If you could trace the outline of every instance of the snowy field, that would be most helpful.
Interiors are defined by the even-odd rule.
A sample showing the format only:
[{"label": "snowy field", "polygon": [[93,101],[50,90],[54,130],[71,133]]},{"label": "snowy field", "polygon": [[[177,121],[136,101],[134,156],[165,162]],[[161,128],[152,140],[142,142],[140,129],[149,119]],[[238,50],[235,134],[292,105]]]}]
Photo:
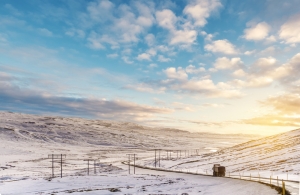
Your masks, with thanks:
[{"label": "snowy field", "polygon": [[[271,171],[275,175],[284,176],[286,169],[290,173],[289,177],[297,179],[296,175],[299,169],[297,168],[299,145],[298,131],[290,132],[279,137],[274,136],[256,141],[251,141],[259,138],[258,136],[228,135],[201,133],[191,133],[175,129],[166,129],[152,128],[130,123],[95,120],[89,120],[77,118],[49,117],[4,112],[0,112],[0,145],[2,149],[0,153],[0,194],[98,194],[206,194],[210,195],[219,194],[220,189],[226,194],[271,194],[278,194],[275,190],[267,186],[254,182],[250,182],[231,179],[161,172],[137,169],[137,175],[128,175],[127,166],[121,164],[122,160],[126,162],[128,153],[136,153],[138,158],[136,163],[150,166],[154,165],[154,149],[172,150],[172,157],[167,159],[166,153],[161,153],[161,167],[168,168],[204,172],[211,169],[212,164],[218,162],[225,165],[232,174],[243,172],[245,174],[257,172],[257,170]],[[54,166],[55,179],[50,179],[52,172],[50,154],[67,154],[63,161],[63,178],[59,178],[60,174],[60,159],[55,159]],[[94,171],[94,161],[90,161],[90,175],[87,175],[87,159],[96,159]],[[269,163],[274,162],[274,169],[266,169],[267,165],[261,162]],[[182,158],[175,158],[175,151],[182,150]],[[258,159],[261,164],[256,163],[248,159]],[[281,144],[273,147],[275,140]],[[233,162],[236,157],[240,161]],[[287,141],[295,138],[291,143]]]}]

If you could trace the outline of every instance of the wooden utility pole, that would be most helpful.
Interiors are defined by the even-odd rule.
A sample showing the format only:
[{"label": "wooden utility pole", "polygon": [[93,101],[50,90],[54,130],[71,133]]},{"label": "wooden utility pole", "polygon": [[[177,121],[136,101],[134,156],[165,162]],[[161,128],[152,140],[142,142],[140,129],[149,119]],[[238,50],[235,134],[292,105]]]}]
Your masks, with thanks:
[{"label": "wooden utility pole", "polygon": [[158,149],[155,149],[155,168],[156,166],[156,150]]},{"label": "wooden utility pole", "polygon": [[160,166],[160,149],[159,151],[159,168]]},{"label": "wooden utility pole", "polygon": [[134,158],[134,175],[135,173],[135,158],[136,154],[133,154]]},{"label": "wooden utility pole", "polygon": [[134,175],[135,173],[135,161],[136,157],[135,157],[137,154],[125,154],[128,155],[128,166],[129,170],[128,168],[129,172],[130,175],[130,165],[131,155],[133,155],[134,156],[133,162],[134,160]]},{"label": "wooden utility pole", "polygon": [[60,159],[61,173],[61,179],[62,177],[63,167],[63,163],[62,159],[65,158],[66,158],[66,154],[50,154],[49,153],[48,158],[52,159],[52,177],[54,177],[54,159]]},{"label": "wooden utility pole", "polygon": [[285,187],[285,183],[282,179],[282,195],[285,195],[286,194]]},{"label": "wooden utility pole", "polygon": [[130,175],[130,158],[131,154],[125,154],[128,155],[128,169]]}]

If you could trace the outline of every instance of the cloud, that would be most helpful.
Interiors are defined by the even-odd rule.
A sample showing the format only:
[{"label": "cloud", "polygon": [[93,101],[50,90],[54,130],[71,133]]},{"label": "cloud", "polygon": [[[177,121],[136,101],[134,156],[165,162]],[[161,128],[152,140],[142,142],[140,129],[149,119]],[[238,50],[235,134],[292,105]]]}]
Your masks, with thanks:
[{"label": "cloud", "polygon": [[141,53],[143,54],[139,54],[137,57],[137,58],[139,61],[146,60],[151,61],[151,55],[147,53]]},{"label": "cloud", "polygon": [[233,75],[236,77],[244,77],[248,74],[242,69],[239,69],[235,71],[234,70]]},{"label": "cloud", "polygon": [[227,83],[222,82],[214,83],[210,78],[206,76],[200,77],[193,77],[189,78],[189,74],[191,75],[198,74],[203,71],[203,66],[198,69],[192,66],[189,66],[185,68],[180,67],[174,68],[176,67],[169,67],[162,71],[166,77],[165,79],[154,80],[152,79],[145,80],[141,83],[134,85],[124,87],[132,89],[139,91],[146,91],[152,93],[153,90],[167,92],[165,91],[175,92],[180,94],[201,95],[206,97],[217,98],[239,98],[243,96],[241,92],[232,86]]},{"label": "cloud", "polygon": [[239,67],[243,65],[243,63],[241,59],[239,58],[234,58],[228,59],[227,57],[224,57],[216,59],[215,64],[214,62],[214,66],[215,68],[220,70],[225,69],[234,69]]},{"label": "cloud", "polygon": [[171,30],[175,30],[175,25],[177,21],[177,17],[176,16],[172,11],[168,9],[165,9],[161,11],[157,11],[155,15],[156,15],[156,20],[159,26],[160,26],[166,29]]},{"label": "cloud", "polygon": [[118,120],[141,120],[152,117],[157,114],[168,114],[174,112],[170,109],[157,107],[138,104],[132,102],[121,100],[109,100],[94,98],[87,98],[83,97],[81,98],[61,96],[55,96],[41,91],[37,91],[26,89],[22,89],[7,82],[0,81],[0,98],[2,103],[0,107],[3,110],[19,111],[33,113],[46,112],[60,115],[77,116],[87,116],[95,118],[100,118]]},{"label": "cloud", "polygon": [[148,46],[152,46],[155,45],[155,36],[152,34],[147,34],[149,35],[145,36],[145,40]]},{"label": "cloud", "polygon": [[215,53],[219,53],[223,54],[232,55],[239,53],[238,52],[233,44],[228,41],[229,40],[223,39],[225,40],[220,40],[214,41],[211,43],[205,45],[205,50]]},{"label": "cloud", "polygon": [[163,62],[169,62],[172,60],[169,58],[167,58],[162,55],[158,55],[158,61]]},{"label": "cloud", "polygon": [[47,29],[45,28],[39,28],[38,31],[41,35],[51,37],[53,36],[53,33]]},{"label": "cloud", "polygon": [[[147,2],[143,3],[138,1],[133,2],[129,5],[125,4],[121,4],[117,6],[113,3],[107,0],[103,0],[105,1],[90,2],[87,8],[88,13],[82,15],[87,15],[86,23],[91,23],[91,25],[97,27],[93,29],[100,29],[100,30],[96,30],[90,33],[88,37],[88,44],[91,48],[96,49],[104,49],[107,43],[113,48],[117,48],[121,46],[125,46],[132,43],[138,43],[141,39],[141,35],[147,32],[147,29],[151,27],[155,21],[153,14],[153,6],[151,2]],[[101,30],[105,27],[105,31]]]},{"label": "cloud", "polygon": [[181,80],[185,80],[189,77],[188,76],[184,69],[180,67],[177,68],[177,69],[174,67],[170,67],[162,71],[166,74],[167,78],[172,79]]},{"label": "cloud", "polygon": [[282,25],[279,31],[279,37],[285,41],[285,42],[289,44],[294,43],[299,43],[300,41],[300,14],[290,17],[283,25]]},{"label": "cloud", "polygon": [[159,66],[157,64],[151,63],[148,67],[148,68],[153,69],[153,68],[157,68]]},{"label": "cloud", "polygon": [[261,68],[270,67],[275,65],[276,63],[276,59],[272,57],[267,57],[269,58],[261,58],[257,60],[254,64],[254,66]]},{"label": "cloud", "polygon": [[197,1],[193,1],[184,8],[183,13],[187,15],[193,19],[195,27],[196,26],[200,26],[200,27],[204,26],[207,22],[207,17],[208,19],[211,13],[212,12],[218,10],[222,5],[219,0],[195,0]]},{"label": "cloud", "polygon": [[88,42],[88,46],[93,49],[105,49],[105,46],[103,44],[102,38],[100,37],[99,36],[96,32],[91,32],[90,36],[87,38]]},{"label": "cloud", "polygon": [[130,59],[128,56],[123,56],[122,59],[125,63],[130,64],[132,64],[135,63],[131,60]]},{"label": "cloud", "polygon": [[251,27],[244,30],[244,36],[243,36],[246,40],[250,40],[257,41],[265,39],[268,35],[271,28],[266,22],[262,22],[255,25],[252,25]]},{"label": "cloud", "polygon": [[243,53],[246,55],[251,55],[257,51],[255,50],[251,50],[253,51],[247,51]]},{"label": "cloud", "polygon": [[244,123],[249,124],[255,125],[276,126],[294,126],[299,127],[300,125],[300,96],[299,94],[291,93],[286,93],[279,95],[270,97],[265,100],[259,102],[261,106],[267,107],[272,109],[272,114],[263,115],[261,116],[243,120]]},{"label": "cloud", "polygon": [[189,45],[193,43],[194,43],[195,39],[196,41],[197,35],[197,31],[195,30],[189,30],[185,29],[187,30],[178,30],[173,32],[173,35],[170,41],[170,44],[173,45],[182,43],[185,44]]},{"label": "cloud", "polygon": [[166,9],[161,10],[156,12],[156,20],[159,26],[169,31],[169,45],[177,45],[183,48],[189,48],[193,44],[194,44],[197,39],[198,33],[197,34],[198,27],[202,27],[207,23],[207,19],[211,13],[215,11],[220,7],[221,7],[221,3],[217,0],[210,1],[206,0],[199,0],[195,1],[191,1],[184,9],[183,12],[183,16],[176,16],[172,10]]},{"label": "cloud", "polygon": [[192,74],[197,74],[205,72],[205,68],[203,67],[196,68],[196,67],[192,65],[188,65],[190,66],[187,66],[185,70],[187,72],[185,73]]},{"label": "cloud", "polygon": [[111,53],[113,54],[108,54],[107,57],[110,58],[117,58],[119,55],[116,53]]},{"label": "cloud", "polygon": [[141,92],[145,92],[149,93],[158,94],[164,93],[166,89],[165,87],[155,88],[154,88],[151,86],[144,83],[140,83],[138,84],[130,85],[126,85],[126,86],[122,88],[126,89],[130,89]]},{"label": "cloud", "polygon": [[79,29],[72,28],[70,29],[69,30],[65,32],[65,34],[71,37],[85,38],[85,32],[83,30]]}]

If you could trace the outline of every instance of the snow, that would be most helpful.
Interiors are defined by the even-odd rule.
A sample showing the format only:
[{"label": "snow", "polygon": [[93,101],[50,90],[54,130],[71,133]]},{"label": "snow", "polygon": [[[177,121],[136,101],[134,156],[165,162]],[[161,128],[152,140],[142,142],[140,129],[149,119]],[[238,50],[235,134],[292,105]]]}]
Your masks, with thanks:
[{"label": "snow", "polygon": [[[278,194],[275,190],[267,186],[258,183],[224,178],[219,178],[153,171],[138,169],[138,175],[127,175],[127,167],[119,162],[128,160],[126,154],[135,152],[138,158],[137,163],[153,167],[154,147],[166,150],[189,150],[189,154],[195,157],[188,156],[184,158],[174,159],[175,152],[172,160],[162,160],[162,167],[202,172],[206,169],[211,169],[211,165],[215,162],[224,159],[220,164],[225,163],[228,158],[223,151],[232,155],[239,155],[238,150],[233,149],[247,147],[242,142],[255,143],[255,141],[247,142],[260,137],[254,135],[248,136],[235,134],[229,135],[202,133],[192,133],[175,129],[147,127],[131,123],[99,120],[90,120],[78,118],[70,118],[42,116],[16,113],[0,112],[0,164],[0,194],[63,194],[72,192],[74,194],[159,194],[167,192],[171,194],[218,194],[221,188],[223,194]],[[60,174],[60,159],[54,161],[55,178],[49,181],[51,174],[51,161],[47,154],[67,154],[63,162],[63,178],[57,178]],[[241,157],[240,164],[226,164],[234,174],[243,167],[245,172],[250,171],[246,159]],[[96,159],[96,174],[94,174],[94,163],[90,164],[90,176],[87,176],[87,163],[84,159]],[[294,154],[298,154],[291,145],[283,145]],[[248,150],[249,155],[258,156],[254,148]],[[112,188],[121,190],[121,192],[109,192]],[[286,155],[278,160],[282,160],[292,156]],[[185,163],[195,159],[196,163]],[[166,158],[166,154],[162,152],[162,158]],[[282,168],[278,165],[278,174]],[[206,152],[216,151],[214,154]],[[293,162],[298,163],[295,157]],[[294,171],[299,170],[293,166]],[[277,159],[274,155],[272,160]]]},{"label": "snow", "polygon": [[[173,158],[169,159],[164,158],[160,163],[161,167],[166,169],[181,170],[206,174],[212,174],[212,164],[220,164],[226,167],[227,176],[234,176],[238,178],[241,176],[247,179],[250,178],[250,173],[252,177],[260,177],[271,178],[276,185],[275,179],[284,180],[290,180],[299,181],[299,175],[300,169],[299,165],[300,161],[300,129],[292,131],[247,142],[230,147],[222,149],[216,152],[206,154],[189,156],[187,157],[177,158],[176,152],[172,154]],[[140,165],[153,167],[154,163],[153,158],[149,159],[145,159],[143,162],[139,162]],[[289,183],[288,187],[290,187],[294,194],[298,194],[299,184]]]}]

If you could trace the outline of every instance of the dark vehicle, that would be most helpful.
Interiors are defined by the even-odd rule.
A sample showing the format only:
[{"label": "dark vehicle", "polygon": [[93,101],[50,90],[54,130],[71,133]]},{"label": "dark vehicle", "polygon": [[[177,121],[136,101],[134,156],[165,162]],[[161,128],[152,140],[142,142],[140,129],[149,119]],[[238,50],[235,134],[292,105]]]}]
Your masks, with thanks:
[{"label": "dark vehicle", "polygon": [[226,168],[225,167],[220,165],[221,164],[214,164],[213,169],[212,167],[213,171],[213,176],[222,177],[224,177],[226,172]]}]

